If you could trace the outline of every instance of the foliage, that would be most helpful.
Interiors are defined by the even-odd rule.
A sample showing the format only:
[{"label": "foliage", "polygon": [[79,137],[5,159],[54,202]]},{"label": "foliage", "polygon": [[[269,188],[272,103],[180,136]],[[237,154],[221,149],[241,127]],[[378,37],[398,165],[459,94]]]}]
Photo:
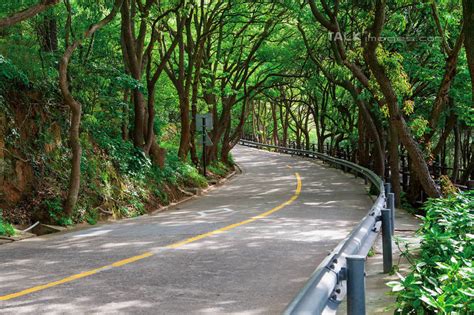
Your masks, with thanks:
[{"label": "foliage", "polygon": [[422,314],[438,313],[447,314],[469,314],[474,308],[474,268],[473,264],[474,254],[474,190],[464,193],[454,194],[443,199],[431,199],[425,205],[426,214],[421,228],[418,232],[421,238],[420,256],[412,259],[412,270],[406,277],[400,276],[400,280],[389,283],[398,298],[396,304],[399,312],[405,314],[411,313]]},{"label": "foliage", "polygon": [[413,134],[418,138],[419,138],[425,134],[429,129],[428,125],[428,121],[422,117],[418,117],[416,118],[415,118],[411,121],[410,126],[411,129]]},{"label": "foliage", "polygon": [[24,85],[29,85],[29,80],[26,74],[22,71],[14,64],[10,60],[5,58],[4,56],[0,54],[0,87],[1,89],[3,84],[4,86],[4,82],[16,83],[20,83]]},{"label": "foliage", "polygon": [[229,172],[229,167],[224,164],[225,163],[219,162],[214,162],[214,163],[208,166],[208,170],[214,174],[223,177]]},{"label": "foliage", "polygon": [[100,130],[93,132],[94,139],[100,147],[104,149],[118,169],[123,175],[135,177],[142,177],[150,170],[152,165],[150,159],[145,155],[141,149],[134,147],[132,143],[128,141],[124,141],[117,137],[110,137],[107,133]]},{"label": "foliage", "polygon": [[172,149],[173,145],[166,145],[169,148],[166,159],[166,164],[164,168],[155,167],[154,166],[152,170],[154,178],[157,182],[167,181],[174,185],[178,185],[180,184],[193,187],[207,187],[207,181],[198,171],[195,167],[189,164],[189,162],[185,162],[178,158],[176,151]]},{"label": "foliage", "polygon": [[15,235],[15,230],[11,224],[7,222],[4,221],[2,215],[1,216],[2,209],[0,209],[0,236],[11,236]]},{"label": "foliage", "polygon": [[63,212],[63,208],[61,200],[58,198],[54,198],[52,199],[43,201],[43,204],[46,208],[48,213],[51,218],[57,225],[64,226],[68,226],[73,224],[73,222],[72,218],[68,217],[65,216]]}]

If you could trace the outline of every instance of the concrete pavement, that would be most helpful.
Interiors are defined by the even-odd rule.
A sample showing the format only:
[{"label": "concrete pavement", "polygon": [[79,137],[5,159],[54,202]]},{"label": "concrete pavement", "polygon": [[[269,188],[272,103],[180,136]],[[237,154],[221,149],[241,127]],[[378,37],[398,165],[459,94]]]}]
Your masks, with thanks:
[{"label": "concrete pavement", "polygon": [[[371,204],[362,180],[316,162],[237,146],[232,153],[244,172],[219,188],[200,198],[181,204],[179,208],[152,216],[146,216],[65,234],[46,236],[0,246],[0,314],[36,313],[61,314],[102,313],[169,314],[279,314],[304,284],[319,263],[352,229],[367,212]],[[301,178],[302,191],[298,191],[298,177]]]}]

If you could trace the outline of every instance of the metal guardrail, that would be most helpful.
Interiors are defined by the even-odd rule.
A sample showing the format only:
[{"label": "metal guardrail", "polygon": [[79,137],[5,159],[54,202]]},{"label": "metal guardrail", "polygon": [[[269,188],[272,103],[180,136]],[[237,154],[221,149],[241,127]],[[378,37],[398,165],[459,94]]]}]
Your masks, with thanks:
[{"label": "metal guardrail", "polygon": [[378,235],[382,229],[383,239],[383,252],[384,272],[388,273],[392,268],[392,243],[391,239],[394,228],[394,195],[390,191],[390,184],[386,184],[372,171],[355,163],[317,152],[271,145],[245,140],[240,140],[240,144],[259,149],[269,149],[277,152],[301,156],[320,160],[341,168],[346,172],[353,172],[356,176],[360,176],[371,183],[379,192],[378,196],[368,213],[344,240],[340,242],[334,250],[321,262],[305,285],[285,310],[284,315],[305,314],[334,314],[347,294],[348,314],[365,314],[365,260]]},{"label": "metal guardrail", "polygon": [[[455,187],[463,191],[471,190],[474,189],[474,181],[471,176],[464,184],[457,183],[454,179],[455,175],[459,177],[467,170],[460,167],[454,175],[454,168],[447,166],[441,162],[441,156],[438,154],[432,164],[428,165],[430,174],[437,184],[439,185],[440,175],[448,175],[448,171],[453,171],[451,178]],[[345,160],[354,160],[355,156],[351,155],[352,151],[348,148],[344,149],[340,148],[331,148],[329,143],[326,143],[326,146],[319,149],[316,143],[311,143],[307,144],[303,141],[298,147],[309,149],[314,152],[324,153]],[[399,172],[400,176],[400,185],[405,193],[407,192],[410,180],[409,161],[408,154],[400,154]],[[387,182],[390,176],[390,170],[389,161],[385,161],[384,177]],[[425,203],[427,196],[422,189],[419,193],[417,203]],[[244,140],[252,141],[260,143],[253,135],[248,135],[241,138]],[[288,142],[288,148],[297,149],[298,144],[294,141]],[[268,138],[266,143],[270,143],[272,139]],[[368,168],[374,168],[369,166],[368,166]]]}]

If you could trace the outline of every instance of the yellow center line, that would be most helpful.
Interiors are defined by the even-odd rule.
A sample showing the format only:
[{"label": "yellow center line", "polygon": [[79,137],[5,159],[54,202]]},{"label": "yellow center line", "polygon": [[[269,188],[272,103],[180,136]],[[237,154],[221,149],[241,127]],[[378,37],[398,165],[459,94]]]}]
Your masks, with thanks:
[{"label": "yellow center line", "polygon": [[[2,296],[0,296],[0,301],[6,301],[57,286],[63,284],[94,275],[101,271],[126,265],[155,255],[153,252],[146,252],[145,253],[118,261],[108,265],[73,275],[67,277],[56,281],[41,285],[36,286],[17,292]],[[301,192],[302,184],[299,173],[294,173],[297,180],[297,185],[295,193],[290,199],[266,212],[237,223],[229,225],[219,229],[202,234],[165,246],[165,248],[174,249],[181,247],[187,244],[195,242],[211,236],[216,235],[253,222],[266,217],[280,210],[294,202],[299,196]]]}]

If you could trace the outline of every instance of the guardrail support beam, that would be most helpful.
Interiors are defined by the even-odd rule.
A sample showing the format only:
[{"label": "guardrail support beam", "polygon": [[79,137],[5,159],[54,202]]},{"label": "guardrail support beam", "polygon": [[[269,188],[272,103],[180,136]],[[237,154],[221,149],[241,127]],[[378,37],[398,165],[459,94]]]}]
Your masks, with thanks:
[{"label": "guardrail support beam", "polygon": [[366,315],[365,300],[365,257],[357,255],[346,256],[347,264],[347,315]]},{"label": "guardrail support beam", "polygon": [[382,217],[382,231],[383,253],[383,273],[389,273],[392,269],[393,262],[392,259],[392,242],[391,213],[390,209],[381,209]]}]

